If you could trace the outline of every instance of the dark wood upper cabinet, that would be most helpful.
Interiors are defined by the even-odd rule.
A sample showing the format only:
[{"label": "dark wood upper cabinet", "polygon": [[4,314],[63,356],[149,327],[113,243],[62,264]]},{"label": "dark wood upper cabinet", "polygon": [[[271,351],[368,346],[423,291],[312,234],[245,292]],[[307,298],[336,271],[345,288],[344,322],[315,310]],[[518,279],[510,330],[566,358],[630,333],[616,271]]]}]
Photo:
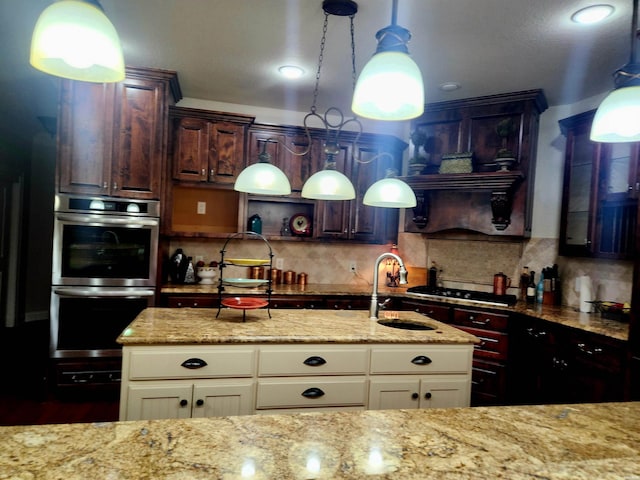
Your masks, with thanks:
[{"label": "dark wood upper cabinet", "polygon": [[[412,121],[410,130],[422,132],[426,140],[422,154],[427,158],[427,165],[420,174],[403,178],[415,189],[419,205],[406,213],[405,231],[431,233],[462,230],[492,235],[528,237],[531,233],[533,188],[539,117],[548,106],[542,90],[532,90],[491,96],[428,104],[423,115]],[[440,173],[443,155],[461,153],[472,152],[472,171],[461,173]],[[516,161],[505,172],[495,160],[507,150]]]},{"label": "dark wood upper cabinet", "polygon": [[589,139],[591,125],[595,110],[560,120],[560,127],[566,138],[564,175],[559,251],[560,255],[621,259],[632,258],[635,251],[638,195],[640,188],[638,176],[638,156],[639,145],[635,143],[620,143],[612,144],[593,142]]},{"label": "dark wood upper cabinet", "polygon": [[189,108],[173,107],[170,111],[172,130],[172,176],[174,180],[193,182],[205,182],[221,184],[233,184],[244,167],[246,129],[255,119],[251,116],[229,114]]},{"label": "dark wood upper cabinet", "polygon": [[166,147],[168,136],[168,107],[180,99],[181,95],[176,73],[168,71],[127,67],[125,80],[114,84],[99,84],[66,80],[62,82],[58,134],[57,188],[59,192],[81,194],[119,196],[129,198],[160,199],[162,195],[161,181],[163,169],[166,163]]},{"label": "dark wood upper cabinet", "polygon": [[290,181],[293,197],[298,197],[306,180],[314,173],[322,168],[321,155],[321,143],[319,139],[305,134],[304,129],[297,127],[277,126],[261,124],[253,124],[249,131],[247,164],[250,165],[258,161],[259,156],[266,144],[266,152],[271,155],[271,163],[281,169]]}]

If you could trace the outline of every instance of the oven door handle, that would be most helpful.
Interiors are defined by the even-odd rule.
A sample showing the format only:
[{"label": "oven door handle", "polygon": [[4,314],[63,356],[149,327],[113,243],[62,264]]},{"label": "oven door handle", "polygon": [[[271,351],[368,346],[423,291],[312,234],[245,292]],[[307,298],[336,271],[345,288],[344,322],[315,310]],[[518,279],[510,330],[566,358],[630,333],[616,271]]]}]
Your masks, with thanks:
[{"label": "oven door handle", "polygon": [[91,297],[95,298],[108,297],[131,298],[136,298],[151,297],[155,295],[155,291],[152,289],[136,288],[125,288],[121,289],[115,288],[102,289],[104,288],[97,289],[77,287],[61,287],[52,289],[54,293],[62,297]]},{"label": "oven door handle", "polygon": [[93,224],[98,223],[108,225],[119,225],[142,226],[149,226],[153,227],[159,225],[159,221],[157,218],[129,217],[124,218],[120,217],[111,217],[107,215],[80,215],[74,214],[56,213],[56,219],[59,221],[63,221],[84,224]]}]

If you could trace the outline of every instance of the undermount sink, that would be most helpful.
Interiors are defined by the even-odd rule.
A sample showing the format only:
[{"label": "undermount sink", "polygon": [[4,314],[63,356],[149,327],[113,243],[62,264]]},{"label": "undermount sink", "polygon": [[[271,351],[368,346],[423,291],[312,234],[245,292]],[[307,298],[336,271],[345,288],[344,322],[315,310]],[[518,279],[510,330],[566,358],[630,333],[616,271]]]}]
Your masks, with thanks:
[{"label": "undermount sink", "polygon": [[397,319],[390,320],[388,319],[386,320],[378,320],[377,324],[378,323],[381,325],[393,328],[409,330],[435,330],[435,327],[430,326],[426,324],[410,321],[405,321]]}]

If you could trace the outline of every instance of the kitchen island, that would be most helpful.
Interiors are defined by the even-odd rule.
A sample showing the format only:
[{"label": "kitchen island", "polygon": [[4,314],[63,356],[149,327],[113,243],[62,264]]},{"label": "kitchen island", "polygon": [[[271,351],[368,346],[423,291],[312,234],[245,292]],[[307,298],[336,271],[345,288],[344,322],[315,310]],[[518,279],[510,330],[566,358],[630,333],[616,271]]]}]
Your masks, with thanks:
[{"label": "kitchen island", "polygon": [[[380,316],[389,326],[370,319],[367,310],[334,310],[262,309],[242,311],[235,309],[161,308],[147,308],[117,339],[123,346],[122,382],[120,404],[120,420],[202,417],[263,413],[294,412],[308,410],[352,410],[398,408],[464,407],[469,405],[473,348],[478,339],[473,335],[414,312],[382,311]],[[410,322],[412,329],[393,328]]]},{"label": "kitchen island", "polygon": [[223,479],[242,478],[265,479],[357,479],[361,478],[438,479],[609,479],[632,480],[640,478],[640,403],[589,404],[416,410],[397,410],[240,416],[178,420],[160,420],[86,424],[0,427],[0,478],[78,479],[95,478],[132,479]]}]

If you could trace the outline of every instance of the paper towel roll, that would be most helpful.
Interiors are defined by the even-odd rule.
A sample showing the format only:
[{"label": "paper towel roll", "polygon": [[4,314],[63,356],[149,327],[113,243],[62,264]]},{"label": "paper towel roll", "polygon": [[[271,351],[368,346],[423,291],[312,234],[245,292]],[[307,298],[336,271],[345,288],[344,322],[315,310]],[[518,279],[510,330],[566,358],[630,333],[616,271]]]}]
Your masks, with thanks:
[{"label": "paper towel roll", "polygon": [[588,275],[584,275],[576,278],[576,288],[579,292],[579,308],[581,312],[590,313],[592,310],[592,303],[590,303],[593,299],[593,288],[591,279]]}]

